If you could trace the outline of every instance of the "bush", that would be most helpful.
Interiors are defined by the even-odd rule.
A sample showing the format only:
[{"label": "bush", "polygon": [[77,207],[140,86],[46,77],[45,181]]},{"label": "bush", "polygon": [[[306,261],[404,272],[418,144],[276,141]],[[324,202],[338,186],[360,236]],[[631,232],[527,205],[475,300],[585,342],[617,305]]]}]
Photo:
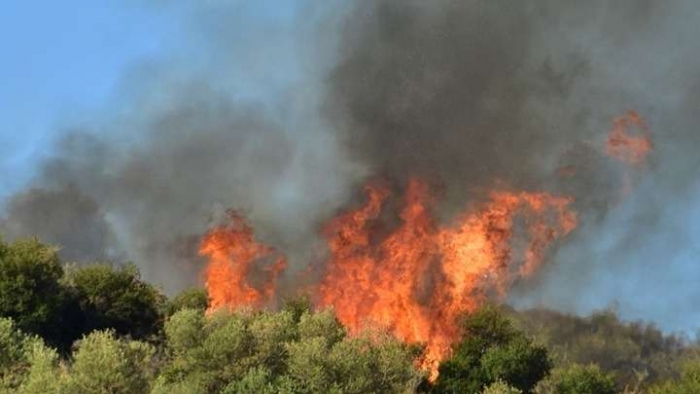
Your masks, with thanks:
[{"label": "bush", "polygon": [[590,364],[592,365],[584,366],[578,364],[573,364],[566,367],[555,369],[550,377],[539,384],[537,392],[544,394],[613,394],[617,392],[615,381],[614,374],[602,372],[598,365]]},{"label": "bush", "polygon": [[584,365],[595,364],[605,371],[614,372],[618,387],[628,387],[632,389],[677,376],[676,366],[680,360],[688,357],[694,350],[683,338],[675,335],[666,335],[653,325],[636,322],[623,322],[611,311],[596,312],[587,317],[582,317],[545,310],[535,309],[517,312],[512,311],[508,314],[522,329],[548,348],[555,362],[561,364],[576,363]]},{"label": "bush", "polygon": [[154,372],[153,366],[155,350],[152,346],[142,342],[117,339],[113,331],[98,331],[92,333],[77,343],[73,362],[68,376],[64,385],[65,392],[75,394],[110,393],[117,394],[144,393],[149,391]]},{"label": "bush", "polygon": [[503,316],[496,307],[487,306],[465,317],[463,324],[463,339],[456,346],[452,357],[442,362],[439,367],[439,375],[434,387],[435,392],[469,392],[473,393],[480,392],[489,385],[500,380],[526,393],[530,393],[537,383],[546,376],[551,368],[551,362],[545,348],[533,344],[531,340],[522,333],[514,328],[509,320]]},{"label": "bush", "polygon": [[380,332],[356,338],[346,338],[344,329],[330,310],[317,313],[305,312],[298,318],[289,310],[279,312],[221,311],[205,317],[202,310],[183,309],[174,314],[164,325],[168,346],[168,360],[154,388],[155,393],[178,392],[282,392],[297,393],[334,392],[402,392],[414,390],[423,375],[413,365],[418,351]]},{"label": "bush", "polygon": [[153,286],[142,281],[137,268],[133,265],[129,264],[116,269],[108,264],[96,264],[81,268],[70,275],[68,282],[75,290],[76,296],[84,316],[83,332],[87,333],[97,330],[112,329],[118,335],[127,335],[132,338],[142,340],[151,338],[159,332],[162,326],[162,318],[160,312],[163,308],[164,298]]},{"label": "bush", "polygon": [[700,360],[694,359],[684,363],[682,373],[680,379],[668,381],[664,383],[656,385],[648,391],[652,394],[691,394],[700,393]]},{"label": "bush", "polygon": [[500,380],[491,384],[485,388],[482,394],[521,394],[521,391],[515,388]]},{"label": "bush", "polygon": [[191,288],[183,291],[170,301],[167,306],[167,315],[170,316],[183,309],[187,309],[206,310],[208,307],[208,295],[205,289],[195,288]]},{"label": "bush", "polygon": [[44,338],[48,343],[61,349],[68,350],[72,341],[80,335],[79,327],[82,323],[73,297],[59,284],[64,274],[57,255],[57,248],[41,244],[35,238],[16,242],[10,245],[0,242],[0,316],[12,318],[18,328],[24,332],[38,335]]}]

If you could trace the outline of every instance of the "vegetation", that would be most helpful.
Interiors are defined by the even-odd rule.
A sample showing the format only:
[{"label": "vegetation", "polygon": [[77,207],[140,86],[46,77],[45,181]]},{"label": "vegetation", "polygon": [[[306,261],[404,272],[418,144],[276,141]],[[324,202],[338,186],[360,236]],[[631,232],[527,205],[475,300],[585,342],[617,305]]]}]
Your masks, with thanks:
[{"label": "vegetation", "polygon": [[615,394],[617,391],[613,374],[602,372],[597,365],[584,366],[577,364],[573,364],[559,369],[555,369],[550,377],[539,384],[537,389],[538,393],[567,394]]},{"label": "vegetation", "polygon": [[511,310],[504,310],[505,314],[513,320],[516,326],[532,336],[536,342],[544,345],[549,351],[555,365],[562,366],[574,364],[599,366],[601,370],[614,374],[617,387],[628,392],[643,391],[655,382],[676,379],[679,375],[679,366],[687,359],[696,357],[698,348],[680,336],[666,335],[652,325],[637,323],[624,323],[619,320],[613,311],[602,311],[585,318],[543,310],[533,310],[518,312]]},{"label": "vegetation", "polygon": [[433,389],[439,393],[467,392],[476,393],[495,382],[501,381],[524,393],[530,393],[537,383],[549,373],[551,363],[546,348],[534,344],[523,332],[516,330],[508,319],[501,315],[500,311],[496,307],[487,306],[465,318],[463,323],[464,339],[456,345],[453,356],[439,366],[439,376]]},{"label": "vegetation", "polygon": [[685,362],[682,368],[682,375],[680,379],[664,382],[653,386],[650,390],[650,394],[683,394],[700,393],[700,360],[694,359]]},{"label": "vegetation", "polygon": [[93,264],[81,267],[61,265],[55,249],[33,239],[8,244],[0,241],[0,393],[408,393],[413,392],[511,394],[695,393],[700,392],[700,360],[697,347],[681,337],[664,335],[653,326],[622,322],[609,310],[584,318],[539,310],[519,312],[489,305],[462,318],[462,338],[454,347],[451,357],[440,364],[438,380],[429,383],[426,372],[417,367],[423,349],[420,344],[404,344],[383,331],[370,331],[350,337],[331,310],[313,311],[307,298],[289,299],[279,311],[227,310],[209,311],[206,291],[191,288],[168,300],[153,286],[143,281],[134,265]]}]

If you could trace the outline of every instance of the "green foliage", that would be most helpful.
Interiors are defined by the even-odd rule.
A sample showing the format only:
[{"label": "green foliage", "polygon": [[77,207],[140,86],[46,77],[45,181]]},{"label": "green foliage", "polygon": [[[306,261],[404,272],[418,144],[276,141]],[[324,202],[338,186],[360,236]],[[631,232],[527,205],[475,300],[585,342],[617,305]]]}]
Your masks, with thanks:
[{"label": "green foliage", "polygon": [[483,391],[482,394],[521,394],[521,391],[509,385],[501,380],[499,380],[487,386]]},{"label": "green foliage", "polygon": [[298,320],[298,327],[300,340],[304,340],[312,338],[321,338],[325,341],[328,348],[343,340],[346,336],[346,331],[342,324],[337,319],[332,309],[327,309],[320,312],[314,313],[306,312],[302,314]]},{"label": "green foliage", "polygon": [[646,324],[621,322],[613,311],[598,312],[588,317],[581,317],[544,310],[529,310],[520,312],[511,311],[509,314],[518,326],[548,348],[556,364],[563,365],[571,363],[599,365],[602,370],[614,372],[618,387],[626,387],[631,390],[655,382],[666,380],[676,376],[676,364],[694,350],[683,339],[672,335],[666,336],[654,326]]},{"label": "green foliage", "polygon": [[232,382],[225,387],[222,392],[224,394],[259,394],[293,393],[289,382],[276,382],[272,373],[267,369],[263,367],[256,367],[247,371],[245,375],[238,380]]},{"label": "green foliage", "polygon": [[[440,364],[438,380],[432,386],[414,364],[423,350],[416,345],[404,344],[381,330],[350,337],[331,309],[313,313],[308,296],[285,300],[280,312],[242,310],[205,314],[209,300],[203,289],[187,289],[169,302],[152,286],[143,282],[133,264],[118,268],[105,264],[71,268],[60,265],[55,249],[32,239],[8,244],[0,241],[0,393],[186,393],[351,393],[426,392],[510,394],[535,392],[539,394],[614,393],[618,387],[627,392],[648,392],[655,394],[700,392],[700,361],[687,362],[681,374],[676,366],[697,354],[699,348],[676,336],[666,336],[653,326],[636,323],[621,323],[613,312],[601,312],[585,318],[538,310],[520,312],[488,306],[464,318],[462,340],[456,344],[451,357]],[[553,364],[557,366],[545,380]],[[71,346],[83,334],[83,339]]]},{"label": "green foliage", "polygon": [[695,359],[684,362],[683,369],[680,379],[671,380],[654,386],[649,390],[650,394],[693,394],[700,393],[700,360]]},{"label": "green foliage", "polygon": [[12,318],[19,329],[25,332],[40,335],[51,344],[60,348],[68,348],[70,344],[80,334],[73,328],[80,325],[80,317],[69,293],[62,288],[59,282],[64,274],[57,255],[57,248],[41,244],[35,239],[16,241],[10,245],[0,242],[0,316]]},{"label": "green foliage", "polygon": [[614,375],[610,373],[606,373],[601,370],[599,366],[592,364],[587,366],[583,366],[578,364],[572,364],[566,367],[554,369],[550,377],[538,385],[537,392],[543,394],[614,394],[617,392]]},{"label": "green foliage", "polygon": [[172,316],[166,323],[164,328],[168,343],[168,361],[154,387],[154,393],[179,392],[203,393],[208,392],[271,392],[307,393],[326,392],[361,393],[384,392],[405,392],[414,389],[422,376],[412,363],[418,354],[416,350],[380,332],[354,338],[345,337],[345,331],[330,310],[317,313],[305,312],[296,320],[293,312],[286,310],[277,313],[244,311],[233,313],[222,310],[206,318],[201,310],[183,309]]},{"label": "green foliage", "polygon": [[530,392],[540,380],[546,376],[551,368],[551,362],[545,348],[533,344],[529,338],[514,328],[509,320],[495,307],[487,306],[476,312],[467,316],[463,322],[463,340],[455,347],[453,356],[439,365],[439,376],[434,387],[435,392],[458,393],[472,393],[481,392],[484,387],[500,380],[526,393]]},{"label": "green foliage", "polygon": [[19,330],[11,319],[5,318],[0,318],[0,393],[13,393],[17,392],[31,394],[35,393],[58,392],[60,387],[57,369],[59,357],[56,351],[46,346],[41,339],[35,336],[25,334]]},{"label": "green foliage", "polygon": [[83,332],[88,333],[95,330],[112,329],[119,335],[127,335],[136,339],[148,339],[158,333],[162,324],[160,312],[163,302],[163,298],[153,286],[142,281],[137,268],[130,264],[116,269],[109,264],[94,264],[79,269],[70,276],[69,283],[74,288],[79,304],[84,316],[84,323]]},{"label": "green foliage", "polygon": [[35,346],[43,345],[39,339],[35,337],[28,336],[20,331],[12,320],[7,318],[0,318],[0,388],[4,391],[10,391],[17,388],[25,378],[31,366],[29,359]]},{"label": "green foliage", "polygon": [[500,346],[495,346],[488,349],[482,358],[482,366],[489,381],[501,380],[526,392],[532,389],[548,372],[552,366],[547,351],[544,347],[533,345],[530,340],[523,336],[519,336]]},{"label": "green foliage", "polygon": [[149,390],[151,378],[154,372],[152,366],[155,350],[152,346],[142,342],[117,339],[112,331],[95,331],[77,343],[73,363],[64,384],[64,392],[76,394],[107,393],[144,393]]},{"label": "green foliage", "polygon": [[312,304],[309,296],[304,294],[304,295],[288,298],[284,299],[282,305],[282,310],[291,313],[294,320],[298,322],[301,317],[306,313],[311,312],[312,308]]},{"label": "green foliage", "polygon": [[183,291],[170,301],[167,306],[167,315],[170,316],[183,309],[187,309],[206,310],[208,307],[208,295],[205,289],[197,288],[192,288]]},{"label": "green foliage", "polygon": [[35,341],[29,348],[27,354],[27,361],[30,366],[18,391],[24,394],[60,393],[63,389],[62,384],[62,376],[59,367],[59,357],[56,351],[43,345],[40,341]]},{"label": "green foliage", "polygon": [[131,264],[115,270],[107,264],[92,265],[77,269],[66,276],[56,253],[56,248],[42,244],[35,239],[28,239],[9,244],[0,242],[0,316],[12,318],[23,332],[36,334],[64,354],[68,353],[73,342],[82,335],[95,330],[112,329],[119,335],[127,335],[139,339],[149,338],[159,332],[162,322],[161,310],[162,297],[154,287],[140,280],[138,270]]}]

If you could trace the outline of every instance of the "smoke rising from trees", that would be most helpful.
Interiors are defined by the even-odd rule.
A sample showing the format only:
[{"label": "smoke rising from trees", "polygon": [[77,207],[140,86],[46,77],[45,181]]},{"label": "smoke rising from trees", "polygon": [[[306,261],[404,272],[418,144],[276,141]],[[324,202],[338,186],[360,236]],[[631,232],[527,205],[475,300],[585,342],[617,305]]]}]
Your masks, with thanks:
[{"label": "smoke rising from trees", "polygon": [[[49,156],[40,162],[35,180],[8,201],[0,226],[7,238],[36,234],[46,241],[62,244],[64,257],[71,259],[131,259],[140,266],[145,278],[174,291],[199,280],[200,264],[196,251],[201,234],[228,208],[240,209],[263,239],[291,256],[291,267],[299,270],[323,252],[317,242],[318,225],[358,195],[356,186],[368,176],[380,176],[399,183],[413,174],[443,185],[446,196],[440,211],[446,216],[483,197],[483,192],[497,185],[533,190],[543,189],[575,196],[583,226],[550,259],[549,268],[532,283],[523,284],[514,297],[515,304],[544,306],[582,313],[616,302],[623,317],[655,319],[666,329],[693,329],[695,312],[687,300],[697,296],[697,287],[681,279],[694,271],[687,262],[698,257],[692,246],[700,230],[688,217],[699,216],[697,175],[699,139],[700,50],[697,3],[689,1],[635,1],[564,3],[551,0],[520,2],[382,0],[320,6],[302,2],[290,16],[247,22],[241,15],[254,15],[254,10],[214,3],[188,3],[193,41],[204,42],[202,58],[192,67],[164,59],[137,66],[125,78],[124,105],[93,130],[67,132]],[[655,149],[646,166],[632,171],[633,192],[625,199],[619,198],[627,170],[604,153],[603,144],[613,118],[629,109],[637,110],[649,123]],[[678,299],[657,301],[643,289]],[[575,170],[572,176],[562,177],[556,172],[567,166]]]}]

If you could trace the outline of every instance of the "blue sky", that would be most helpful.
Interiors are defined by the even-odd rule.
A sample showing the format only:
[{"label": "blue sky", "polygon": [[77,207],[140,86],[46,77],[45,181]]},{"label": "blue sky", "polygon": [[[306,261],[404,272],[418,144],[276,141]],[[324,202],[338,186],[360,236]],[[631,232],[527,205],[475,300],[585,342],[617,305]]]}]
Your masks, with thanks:
[{"label": "blue sky", "polygon": [[[216,67],[206,62],[229,68],[227,75],[247,72],[247,78],[232,82],[240,93],[252,92],[251,82],[264,86],[270,83],[270,69],[279,65],[267,58],[264,50],[258,54],[259,62],[251,61],[233,64],[215,50],[218,36],[235,37],[245,47],[248,33],[258,27],[290,20],[305,2],[298,0],[284,2],[210,1],[204,2],[184,0],[166,3],[155,1],[110,0],[95,2],[73,0],[51,1],[24,0],[5,3],[0,10],[0,148],[0,201],[24,185],[31,176],[39,157],[50,149],[51,143],[61,131],[99,116],[122,86],[126,75],[135,64],[167,58],[175,69],[178,61],[188,67]],[[239,35],[221,34],[223,28],[240,30]],[[286,56],[293,52],[293,44],[288,43]],[[222,85],[232,83],[221,78]]]},{"label": "blue sky", "polygon": [[50,141],[61,128],[99,108],[113,93],[125,69],[135,61],[157,56],[170,50],[179,33],[176,18],[163,7],[136,7],[131,1],[104,1],[96,2],[69,0],[59,1],[24,0],[5,2],[0,9],[0,148],[0,199],[21,186],[31,175],[32,165],[37,162],[36,157],[50,145]]}]

